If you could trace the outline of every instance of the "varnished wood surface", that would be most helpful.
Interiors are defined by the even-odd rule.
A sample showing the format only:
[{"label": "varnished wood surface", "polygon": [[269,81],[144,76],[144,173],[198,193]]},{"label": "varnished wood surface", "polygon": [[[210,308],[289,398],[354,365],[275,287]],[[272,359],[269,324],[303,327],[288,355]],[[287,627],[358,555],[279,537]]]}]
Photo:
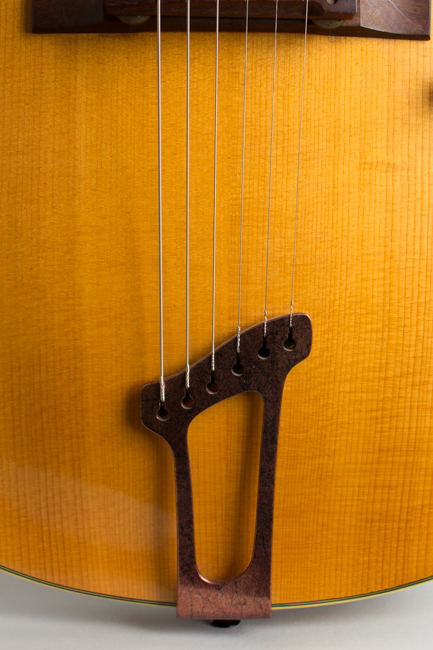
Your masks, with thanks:
[{"label": "varnished wood surface", "polygon": [[[149,601],[175,602],[176,556],[173,464],[167,445],[140,425],[139,397],[142,384],[158,379],[156,36],[150,34],[31,36],[24,2],[13,0],[0,6],[2,108],[0,116],[1,311],[0,564],[12,570],[67,587]],[[295,310],[310,314],[316,334],[311,356],[290,373],[284,395],[278,455],[273,560],[273,603],[309,603],[376,592],[433,576],[433,504],[431,240],[432,49],[429,43],[313,37],[309,39],[296,277]],[[251,553],[261,405],[240,396],[199,416],[190,433],[199,568],[210,578],[225,578],[245,568]],[[163,37],[163,127],[166,374],[184,368],[185,35],[169,33]],[[191,341],[193,361],[209,353],[211,338],[214,37],[210,33],[192,36],[191,229]],[[242,34],[221,35],[218,190],[217,345],[236,332],[244,41]],[[260,322],[263,312],[273,41],[271,35],[251,35],[249,61],[242,327]],[[288,312],[294,214],[302,39],[294,34],[279,38],[269,306],[269,317]]]},{"label": "varnished wood surface", "polygon": [[[338,0],[338,4],[321,1],[309,4],[309,15],[322,20],[310,21],[309,32],[315,34],[339,36],[366,36],[376,38],[404,38],[428,40],[430,36],[430,18],[431,0],[366,0]],[[66,7],[61,0],[31,0],[33,7],[33,17],[32,26],[35,33],[135,33],[156,31],[156,3],[131,2],[127,0],[123,2],[95,0],[91,3],[81,0],[75,0]],[[306,0],[302,0],[305,6],[298,2],[279,2],[279,33],[304,33],[304,26],[302,18],[305,14]],[[245,7],[243,3],[229,1],[220,3],[219,31],[244,32]],[[274,32],[274,10],[272,2],[252,2],[249,6],[249,31],[254,32]],[[186,31],[186,3],[175,3],[171,1],[162,3],[162,31]],[[191,2],[191,30],[200,32],[215,31],[215,5]],[[142,14],[151,18],[140,25],[126,24],[116,16]],[[336,18],[342,21],[338,27],[329,28],[328,19],[335,22]]]}]

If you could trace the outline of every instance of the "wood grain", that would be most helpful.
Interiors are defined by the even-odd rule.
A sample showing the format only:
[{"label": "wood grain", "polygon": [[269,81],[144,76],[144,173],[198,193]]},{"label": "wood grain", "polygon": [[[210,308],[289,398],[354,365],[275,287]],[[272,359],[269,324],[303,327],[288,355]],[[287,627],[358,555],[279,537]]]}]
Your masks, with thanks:
[{"label": "wood grain", "polygon": [[[142,384],[158,379],[156,38],[153,34],[31,36],[25,2],[13,0],[0,6],[2,108],[0,115],[1,312],[0,565],[66,587],[149,601],[176,601],[176,540],[173,462],[167,445],[140,424],[139,399]],[[277,468],[273,558],[273,603],[309,603],[376,592],[433,576],[433,454],[432,413],[433,355],[431,187],[433,53],[431,43],[315,37],[309,39],[294,309],[310,314],[316,332],[311,356],[290,373],[283,400]],[[245,401],[235,399],[201,415],[191,426],[191,455],[199,563],[210,579],[242,571],[251,553],[254,481],[260,423]],[[163,38],[163,133],[166,374],[170,375],[184,368],[185,35],[167,33]],[[214,35],[192,35],[191,148],[192,358],[196,361],[211,350]],[[236,333],[244,42],[242,34],[221,35],[218,181],[217,344]],[[247,97],[243,328],[260,321],[263,315],[273,38],[251,35]],[[269,308],[269,318],[287,313],[289,305],[303,39],[297,35],[281,35],[278,44]],[[227,481],[228,467],[219,473],[227,450],[238,463]]]}]

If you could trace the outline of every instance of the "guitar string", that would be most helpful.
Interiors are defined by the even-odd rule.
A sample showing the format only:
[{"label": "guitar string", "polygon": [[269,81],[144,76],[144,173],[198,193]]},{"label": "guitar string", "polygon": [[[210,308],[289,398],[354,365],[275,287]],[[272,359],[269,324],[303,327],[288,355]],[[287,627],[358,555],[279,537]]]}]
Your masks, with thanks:
[{"label": "guitar string", "polygon": [[291,299],[290,304],[290,318],[289,327],[291,332],[292,328],[293,312],[294,285],[295,275],[296,256],[297,234],[299,200],[300,176],[301,159],[302,141],[303,122],[304,104],[305,82],[306,59],[307,51],[308,16],[309,0],[306,0],[306,11],[305,24],[304,41],[303,64],[302,79],[301,102],[300,127],[299,132],[298,159],[297,179],[296,198],[295,220],[293,253],[292,274]]},{"label": "guitar string", "polygon": [[190,200],[189,191],[190,169],[190,4],[191,0],[187,0],[187,80],[186,103],[186,363],[185,386],[187,395],[190,387],[190,342],[189,338],[190,324],[190,239],[189,235],[190,225]]},{"label": "guitar string", "polygon": [[158,203],[159,225],[159,289],[160,333],[160,398],[161,406],[165,404],[164,358],[163,318],[163,258],[162,235],[162,150],[161,117],[161,0],[157,0],[157,64],[158,108]]},{"label": "guitar string", "polygon": [[267,230],[267,243],[266,266],[265,294],[264,317],[264,331],[263,335],[265,340],[267,332],[267,309],[268,291],[269,269],[270,230],[271,210],[272,182],[273,145],[274,125],[275,92],[276,68],[278,23],[278,0],[276,0],[275,15],[274,57],[273,78],[272,101],[271,134],[270,147],[270,158],[269,181],[268,213]]},{"label": "guitar string", "polygon": [[243,233],[244,194],[245,161],[245,143],[246,121],[246,105],[247,83],[248,44],[248,26],[249,0],[246,0],[246,20],[245,43],[245,58],[244,81],[244,94],[243,117],[243,136],[242,159],[242,177],[241,200],[240,238],[239,269],[239,286],[238,309],[237,343],[237,355],[240,356],[241,312],[241,300],[242,278],[242,255]]},{"label": "guitar string", "polygon": [[[161,0],[157,0],[157,59],[158,81],[158,191],[159,225],[159,291],[160,313],[160,402],[165,405],[164,356],[163,327],[163,261],[162,238],[162,186],[161,81]],[[186,214],[186,254],[187,258],[186,321],[186,354],[187,358],[186,373],[186,390],[190,385],[189,352],[189,101],[190,59],[190,0],[188,0],[187,7],[187,149]],[[249,0],[246,0],[245,62],[244,77],[243,135],[240,240],[238,316],[237,339],[237,354],[240,355],[240,335],[241,331],[240,320],[242,280],[242,255],[245,161],[246,101],[248,50],[248,24]],[[297,183],[291,295],[290,320],[290,329],[292,329],[294,285],[296,258],[297,230],[299,201],[300,171],[306,62],[309,0],[306,0],[306,9],[302,82],[300,130],[299,137]],[[215,371],[215,285],[216,211],[216,194],[217,126],[218,84],[219,0],[217,0],[217,13],[215,119],[214,166],[214,216],[213,287],[212,328],[212,371]],[[264,335],[266,335],[268,274],[269,262],[269,243],[273,137],[276,57],[278,0],[276,0],[276,5],[272,112],[270,176],[269,193],[267,259]]]},{"label": "guitar string", "polygon": [[219,18],[220,0],[217,0],[216,7],[216,50],[215,54],[216,58],[215,69],[215,115],[214,138],[214,193],[213,216],[213,275],[212,298],[212,344],[211,367],[211,372],[215,373],[215,313],[216,291],[216,216],[217,208],[216,204],[217,200],[217,145],[218,123],[218,75],[219,53]]}]

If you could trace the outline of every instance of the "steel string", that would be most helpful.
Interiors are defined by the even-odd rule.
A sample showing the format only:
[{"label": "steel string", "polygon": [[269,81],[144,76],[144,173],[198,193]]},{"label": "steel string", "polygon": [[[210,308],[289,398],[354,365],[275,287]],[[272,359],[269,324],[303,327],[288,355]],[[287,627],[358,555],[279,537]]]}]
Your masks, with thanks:
[{"label": "steel string", "polygon": [[158,203],[159,225],[159,293],[160,339],[160,401],[163,406],[165,403],[164,358],[163,316],[163,270],[162,221],[162,140],[161,117],[161,0],[157,0],[157,59],[158,113]]},{"label": "steel string", "polygon": [[241,200],[240,238],[239,269],[239,288],[238,311],[237,344],[237,355],[240,356],[241,312],[241,300],[242,278],[242,255],[243,233],[244,196],[245,161],[245,143],[246,121],[246,106],[247,84],[248,43],[248,26],[249,4],[249,0],[246,0],[246,21],[245,44],[245,59],[244,82],[244,94],[243,117],[243,136],[242,159],[242,177]]},{"label": "steel string", "polygon": [[212,299],[212,344],[211,367],[211,371],[215,372],[215,313],[216,291],[216,227],[217,205],[217,164],[218,108],[218,75],[219,53],[219,16],[220,0],[216,1],[216,44],[215,83],[215,115],[214,138],[214,193],[213,216],[213,276]]},{"label": "steel string", "polygon": [[272,100],[271,134],[270,149],[269,189],[268,208],[267,235],[266,273],[265,290],[264,323],[264,331],[263,335],[266,339],[267,329],[267,311],[268,291],[269,269],[270,230],[271,212],[272,180],[273,148],[274,122],[275,94],[276,67],[277,49],[277,37],[278,31],[277,27],[278,23],[278,0],[276,0],[275,17],[274,55],[273,79]]},{"label": "steel string", "polygon": [[293,308],[294,286],[295,274],[296,256],[297,234],[299,200],[300,176],[302,141],[303,118],[304,108],[305,80],[306,61],[307,49],[308,17],[309,0],[306,0],[306,14],[305,21],[304,42],[303,65],[301,99],[301,110],[299,135],[298,158],[297,178],[296,201],[295,217],[294,240],[293,253],[292,276],[290,312],[290,331],[292,330]]},{"label": "steel string", "polygon": [[190,387],[190,342],[189,338],[190,326],[190,239],[189,235],[190,225],[190,198],[189,194],[190,168],[190,22],[190,4],[191,0],[187,0],[187,82],[186,105],[186,362],[185,385],[187,394]]}]

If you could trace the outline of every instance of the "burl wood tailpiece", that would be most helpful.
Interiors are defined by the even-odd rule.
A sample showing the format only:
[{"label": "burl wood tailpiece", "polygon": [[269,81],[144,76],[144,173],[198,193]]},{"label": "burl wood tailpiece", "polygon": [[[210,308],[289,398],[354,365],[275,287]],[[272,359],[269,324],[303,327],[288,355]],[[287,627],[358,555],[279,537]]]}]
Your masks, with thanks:
[{"label": "burl wood tailpiece", "polygon": [[[329,4],[327,0],[310,0],[309,9],[310,24],[308,33],[341,36],[361,36],[426,40],[430,38],[430,0],[336,0],[334,4]],[[33,0],[33,32],[38,33],[120,33],[127,33],[156,31],[156,0],[56,0]],[[279,13],[278,32],[303,32],[304,26],[306,0],[279,0]],[[253,32],[274,32],[275,0],[249,0],[249,30]],[[220,31],[245,31],[245,0],[220,0]],[[215,31],[216,0],[191,0],[191,29],[195,31]],[[186,31],[186,0],[162,0],[162,31]],[[138,15],[145,21],[140,24],[127,24],[123,21],[137,20]]]},{"label": "burl wood tailpiece", "polygon": [[[190,396],[194,401],[191,408],[185,408],[182,402],[185,396],[185,371],[166,379],[166,407],[168,419],[162,421],[158,415],[160,408],[160,384],[156,382],[144,385],[141,398],[141,416],[143,424],[168,442],[174,457],[176,486],[178,550],[178,583],[177,606],[178,616],[182,618],[215,619],[226,620],[271,617],[271,568],[275,475],[280,413],[285,380],[291,369],[309,355],[312,343],[312,328],[310,318],[303,314],[295,314],[290,339],[289,334],[289,315],[268,320],[265,349],[263,345],[263,322],[242,332],[240,362],[244,369],[237,367],[236,336],[215,350],[216,372],[212,385],[210,354],[190,367]],[[261,393],[264,401],[264,406],[254,545],[252,559],[247,569],[236,578],[225,581],[208,580],[200,574],[196,562],[192,489],[187,437],[189,425],[197,415],[216,404],[235,395],[250,391]]]}]

